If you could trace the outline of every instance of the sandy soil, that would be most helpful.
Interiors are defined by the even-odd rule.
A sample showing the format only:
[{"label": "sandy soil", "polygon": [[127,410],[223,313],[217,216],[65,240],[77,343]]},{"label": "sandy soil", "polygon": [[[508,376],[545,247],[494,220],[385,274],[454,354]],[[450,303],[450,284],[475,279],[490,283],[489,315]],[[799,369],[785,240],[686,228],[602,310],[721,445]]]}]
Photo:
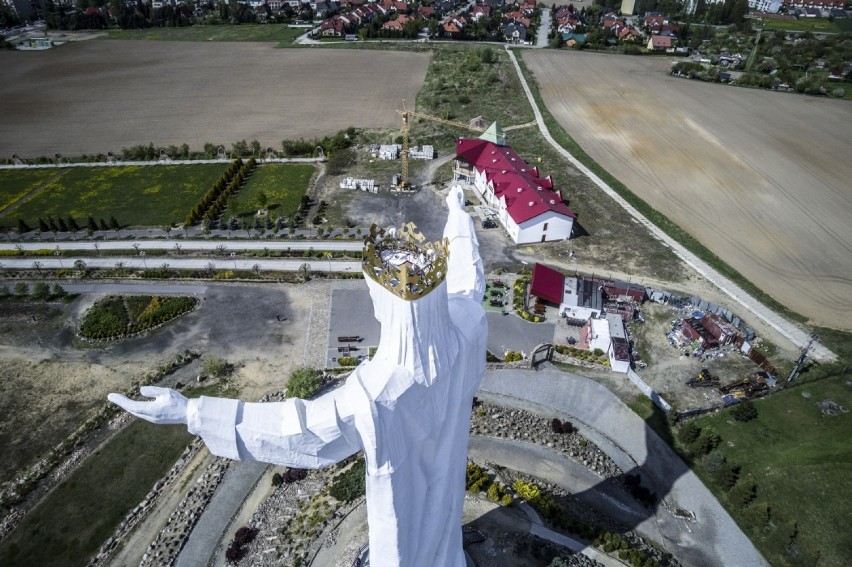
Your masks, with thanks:
[{"label": "sandy soil", "polygon": [[847,157],[852,154],[852,107],[846,102],[705,84],[667,76],[670,58],[627,57],[567,52],[536,51],[524,55],[537,80],[546,104],[563,126],[594,159],[649,203],[685,228],[728,263],[781,302],[820,324],[849,330],[852,319],[852,225],[847,221],[852,207],[852,166]]},{"label": "sandy soil", "polygon": [[14,152],[24,157],[104,153],[139,144],[162,146],[188,144],[199,151],[206,142],[227,145],[242,139],[257,139],[266,147],[280,148],[281,140],[320,137],[348,127],[393,128],[399,124],[395,110],[403,98],[413,100],[425,77],[428,55],[387,51],[277,49],[270,43],[202,43],[99,40],[73,43],[48,51],[0,52],[0,64],[6,75],[0,87],[0,128],[5,134],[0,142],[0,157],[9,158]]}]

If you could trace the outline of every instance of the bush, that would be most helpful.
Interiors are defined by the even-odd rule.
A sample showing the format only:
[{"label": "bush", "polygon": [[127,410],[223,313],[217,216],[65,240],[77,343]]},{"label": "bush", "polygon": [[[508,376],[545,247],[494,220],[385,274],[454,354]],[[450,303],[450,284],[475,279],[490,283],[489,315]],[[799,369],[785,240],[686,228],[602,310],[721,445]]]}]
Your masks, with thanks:
[{"label": "bush", "polygon": [[730,502],[740,507],[744,507],[751,503],[756,498],[757,492],[757,488],[754,482],[750,480],[742,480],[735,485],[730,491],[728,495]]},{"label": "bush", "polygon": [[715,451],[704,455],[701,460],[702,465],[707,472],[712,475],[716,473],[726,462],[725,456],[719,452]]},{"label": "bush", "polygon": [[713,476],[714,481],[726,490],[732,489],[737,482],[739,476],[740,466],[725,462],[720,468],[719,468]]},{"label": "bush", "polygon": [[701,433],[701,429],[695,422],[689,422],[680,427],[678,434],[679,441],[685,445],[688,445],[694,442],[698,438]]},{"label": "bush", "polygon": [[504,360],[506,362],[512,362],[519,361],[523,360],[523,355],[518,352],[509,350],[505,353]]},{"label": "bush", "polygon": [[758,412],[756,406],[749,400],[743,400],[732,409],[731,414],[735,420],[742,422],[747,422],[758,417]]},{"label": "bush", "polygon": [[348,503],[365,494],[366,487],[365,466],[365,461],[362,457],[349,469],[335,478],[332,483],[329,489],[329,494],[339,501]]},{"label": "bush", "polygon": [[307,367],[300,367],[292,371],[287,382],[287,388],[286,390],[288,397],[295,397],[304,399],[309,398],[316,394],[321,388],[323,384],[323,378],[322,373],[318,370]]},{"label": "bush", "polygon": [[272,485],[276,487],[281,485],[283,482],[283,478],[281,474],[276,472],[273,476],[271,481]]},{"label": "bush", "polygon": [[357,359],[354,357],[339,357],[337,360],[338,364],[345,367],[350,366],[357,366]]},{"label": "bush", "polygon": [[221,377],[227,375],[232,367],[222,358],[214,355],[204,357],[201,364],[203,373],[209,376],[216,377]]},{"label": "bush", "polygon": [[27,296],[29,292],[29,285],[25,282],[17,282],[13,288],[15,296],[22,297]]},{"label": "bush", "polygon": [[33,288],[32,295],[33,299],[44,300],[50,298],[50,288],[48,284],[43,282],[40,282],[35,284]]}]

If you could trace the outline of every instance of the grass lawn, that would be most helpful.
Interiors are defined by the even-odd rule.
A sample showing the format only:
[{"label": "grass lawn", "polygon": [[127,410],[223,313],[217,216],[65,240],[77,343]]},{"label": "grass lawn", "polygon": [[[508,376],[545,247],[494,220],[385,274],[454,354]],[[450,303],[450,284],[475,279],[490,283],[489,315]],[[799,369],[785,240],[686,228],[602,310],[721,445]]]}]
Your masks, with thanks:
[{"label": "grass lawn", "polygon": [[34,189],[45,183],[48,179],[61,173],[59,170],[51,169],[34,169],[30,170],[0,170],[0,211],[1,211],[12,205],[21,198]]},{"label": "grass lawn", "polygon": [[[772,565],[846,565],[852,554],[852,540],[844,528],[852,514],[852,446],[848,442],[852,429],[852,413],[839,413],[835,417],[824,415],[815,404],[827,399],[852,409],[852,388],[847,374],[797,384],[783,392],[757,401],[758,419],[743,423],[734,420],[729,409],[698,420],[700,426],[712,426],[721,436],[719,450],[728,461],[741,466],[739,483],[753,481],[757,487],[755,500],[745,506],[736,499],[736,487],[728,493],[713,483],[702,465],[694,468]],[[791,537],[801,556],[794,560],[786,553]]]},{"label": "grass lawn", "polygon": [[837,25],[839,21],[830,22],[824,18],[799,18],[798,20],[792,21],[768,19],[763,21],[764,30],[777,30],[801,32],[808,31],[815,33],[839,33],[843,31],[850,31],[849,26],[842,26],[844,29]]},{"label": "grass lawn", "polygon": [[49,184],[35,196],[15,210],[12,219],[22,218],[31,226],[38,226],[38,218],[47,219],[48,214],[55,218],[73,216],[80,226],[84,227],[89,214],[96,219],[115,217],[122,226],[160,226],[183,222],[187,213],[221,175],[226,167],[223,163],[197,165],[135,166],[76,168]]},{"label": "grass lawn", "polygon": [[183,41],[217,41],[226,42],[245,41],[268,42],[290,42],[308,30],[300,28],[288,28],[286,24],[244,24],[240,25],[196,25],[188,27],[170,27],[126,30],[114,29],[108,30],[107,39]]},{"label": "grass lawn", "polygon": [[265,193],[268,200],[266,207],[273,218],[280,217],[292,217],[298,209],[302,197],[308,189],[308,185],[314,173],[314,165],[266,164],[255,168],[245,185],[233,199],[229,208],[225,211],[224,218],[235,216],[242,218],[252,217],[260,207],[258,197],[261,192]]},{"label": "grass lawn", "polygon": [[231,216],[250,217],[260,208],[258,197],[261,192],[267,195],[268,201],[267,207],[272,217],[290,217],[295,214],[299,206],[302,196],[306,194],[307,187],[315,169],[313,165],[291,164],[264,164],[255,168],[245,185],[233,199],[233,209],[229,208],[224,215],[224,219]]},{"label": "grass lawn", "polygon": [[127,513],[141,501],[154,484],[176,460],[192,438],[184,426],[157,426],[137,419],[101,449],[92,455],[32,511],[0,547],[0,564],[43,567],[54,566],[68,567],[85,565],[90,557],[111,534]]}]

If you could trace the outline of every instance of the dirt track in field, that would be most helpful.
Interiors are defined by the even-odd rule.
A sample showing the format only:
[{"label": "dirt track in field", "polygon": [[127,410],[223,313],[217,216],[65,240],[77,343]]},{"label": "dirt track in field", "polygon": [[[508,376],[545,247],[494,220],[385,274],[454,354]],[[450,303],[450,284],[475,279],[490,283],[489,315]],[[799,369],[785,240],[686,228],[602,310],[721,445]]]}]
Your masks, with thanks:
[{"label": "dirt track in field", "polygon": [[823,325],[844,329],[852,328],[852,175],[852,128],[852,106],[846,101],[822,99],[700,83],[666,75],[671,58],[626,57],[570,52],[536,51],[523,54],[535,76],[547,106],[561,124],[595,160],[646,201],[686,229],[720,257],[783,304]]},{"label": "dirt track in field", "polygon": [[282,140],[321,137],[349,127],[396,128],[400,119],[395,111],[403,98],[413,100],[425,77],[428,55],[402,52],[313,49],[277,49],[270,43],[204,43],[95,40],[70,44],[46,51],[0,52],[0,68],[4,69],[4,79],[0,84],[0,157],[7,159],[15,152],[23,157],[106,153],[139,144],[161,146],[189,144],[192,150],[200,150],[206,142],[229,146],[236,141],[257,139],[265,147],[280,149]]}]

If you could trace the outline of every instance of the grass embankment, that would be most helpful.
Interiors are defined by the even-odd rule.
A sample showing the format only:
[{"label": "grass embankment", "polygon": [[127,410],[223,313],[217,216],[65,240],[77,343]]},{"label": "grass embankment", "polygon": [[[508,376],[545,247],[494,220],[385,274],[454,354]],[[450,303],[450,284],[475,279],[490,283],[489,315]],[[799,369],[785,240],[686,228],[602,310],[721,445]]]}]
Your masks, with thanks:
[{"label": "grass embankment", "polygon": [[297,213],[302,196],[306,194],[306,190],[315,169],[313,165],[295,165],[264,164],[255,168],[245,185],[233,199],[232,208],[228,208],[224,214],[224,218],[235,216],[242,218],[252,217],[261,206],[258,200],[260,193],[264,193],[268,199],[266,207],[273,219],[279,216],[290,218]]},{"label": "grass embankment", "polygon": [[738,285],[769,308],[799,322],[805,322],[806,318],[781,304],[745,278],[678,225],[644,201],[592,159],[565,131],[548,110],[542,99],[532,75],[523,62],[522,51],[518,50],[516,56],[535,99],[542,113],[545,123],[553,138],[579,161],[604,181],[625,200],[659,228],[724,276]]},{"label": "grass embankment", "polygon": [[37,227],[39,217],[47,221],[48,214],[56,219],[72,216],[82,228],[90,214],[95,219],[115,217],[122,226],[160,226],[182,222],[190,209],[221,175],[226,166],[222,164],[203,164],[199,165],[131,166],[75,168],[50,183],[10,215],[14,219],[23,219],[31,226]]},{"label": "grass embankment", "polygon": [[203,42],[215,41],[222,42],[279,42],[290,43],[297,37],[306,32],[308,28],[290,28],[285,24],[243,24],[239,25],[195,25],[187,27],[169,27],[138,29],[111,29],[107,31],[106,39],[135,40],[147,40]]},{"label": "grass embankment", "polygon": [[16,203],[30,192],[36,189],[52,177],[61,173],[56,170],[50,169],[37,170],[0,170],[0,211],[3,211]]},{"label": "grass embankment", "polygon": [[52,566],[71,567],[86,564],[89,558],[112,533],[119,522],[135,507],[175,461],[192,438],[183,426],[159,427],[137,419],[101,449],[92,455],[33,510],[3,544],[0,553],[0,563],[8,565],[48,567]]},{"label": "grass embankment", "polygon": [[766,18],[762,22],[763,30],[779,30],[791,32],[832,33],[832,34],[852,31],[852,23],[841,19],[832,21],[822,18],[801,18],[794,20],[779,20]]},{"label": "grass embankment", "polygon": [[845,565],[852,554],[852,541],[841,528],[852,514],[852,501],[847,497],[852,491],[852,447],[848,442],[852,414],[825,415],[816,405],[823,400],[831,400],[847,408],[852,407],[852,389],[848,384],[848,374],[795,383],[783,392],[755,402],[759,417],[749,422],[735,421],[731,409],[695,420],[698,425],[715,430],[722,440],[714,452],[723,455],[726,462],[739,466],[739,478],[731,489],[722,486],[705,466],[697,464],[693,467],[772,565]]}]

